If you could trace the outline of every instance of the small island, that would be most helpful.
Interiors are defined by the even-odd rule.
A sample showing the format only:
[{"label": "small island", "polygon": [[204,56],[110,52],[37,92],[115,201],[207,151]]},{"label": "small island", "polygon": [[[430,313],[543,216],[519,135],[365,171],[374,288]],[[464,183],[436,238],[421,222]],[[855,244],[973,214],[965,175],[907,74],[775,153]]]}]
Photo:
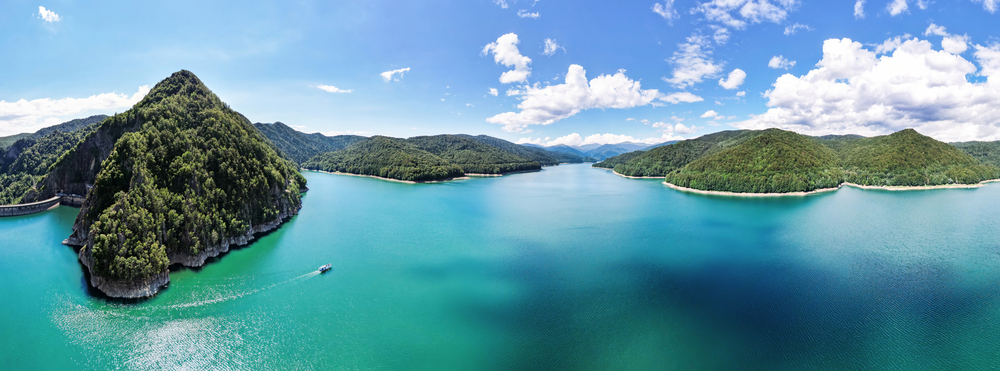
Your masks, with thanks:
[{"label": "small island", "polygon": [[[1000,178],[1000,169],[994,161],[987,161],[998,151],[990,151],[997,145],[980,143],[950,145],[907,129],[889,135],[867,138],[854,135],[812,137],[777,129],[757,131],[724,131],[641,152],[628,153],[607,159],[593,167],[609,169],[620,175],[631,177],[662,177],[667,185],[678,190],[709,194],[730,195],[803,195],[836,189],[845,185],[867,188],[895,189],[967,188]],[[981,160],[966,152],[979,151]]]}]

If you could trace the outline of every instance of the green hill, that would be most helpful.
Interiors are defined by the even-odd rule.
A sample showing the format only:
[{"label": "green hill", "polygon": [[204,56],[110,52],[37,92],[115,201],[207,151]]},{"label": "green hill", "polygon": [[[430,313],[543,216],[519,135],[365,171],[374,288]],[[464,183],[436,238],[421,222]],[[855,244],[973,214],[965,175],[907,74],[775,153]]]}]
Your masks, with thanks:
[{"label": "green hill", "polygon": [[48,172],[49,168],[62,154],[71,149],[84,137],[97,128],[97,124],[108,116],[97,115],[82,119],[77,119],[58,125],[42,129],[34,133],[25,135],[2,151],[0,159],[0,204],[14,204],[22,202],[26,193],[32,189],[37,181]]},{"label": "green hill", "polygon": [[641,152],[631,152],[609,158],[595,165],[595,167],[610,168],[621,175],[641,177],[664,177],[669,173],[681,168],[695,160],[706,155],[736,144],[755,133],[750,131],[723,131],[688,140],[682,141],[669,145],[657,147]]},{"label": "green hill", "polygon": [[420,136],[407,139],[407,143],[438,156],[452,164],[459,166],[464,173],[485,174],[501,174],[518,171],[541,170],[541,164],[529,158],[519,156],[465,136],[455,135],[438,135],[436,136]]},{"label": "green hill", "polygon": [[379,136],[375,136],[351,145],[342,150],[321,154],[302,164],[305,169],[375,176],[406,181],[439,181],[464,176],[461,168],[427,151],[418,148],[402,139]]},{"label": "green hill", "polygon": [[298,164],[304,163],[313,157],[324,152],[337,151],[366,138],[361,136],[349,135],[341,135],[329,137],[319,133],[307,134],[298,131],[280,122],[269,124],[255,123],[254,126],[283,153]]},{"label": "green hill", "polygon": [[56,161],[35,192],[35,197],[44,198],[60,190],[79,189],[80,184],[92,184],[67,243],[81,246],[80,259],[90,271],[91,284],[112,297],[149,297],[169,281],[167,266],[174,264],[200,266],[207,258],[228,250],[230,245],[246,244],[256,233],[276,227],[284,219],[295,214],[301,206],[300,193],[306,182],[291,162],[280,157],[261,134],[240,114],[232,110],[188,71],[180,71],[157,84],[145,98],[128,111],[109,118]]},{"label": "green hill", "polygon": [[747,193],[776,193],[805,191],[833,187],[845,182],[874,186],[928,186],[954,184],[974,184],[984,180],[1000,178],[1000,142],[977,142],[946,144],[908,129],[889,135],[867,138],[855,135],[834,135],[810,137],[776,129],[761,131],[732,131],[716,133],[641,152],[633,152],[610,158],[593,166],[613,169],[621,175],[663,177],[668,183],[693,189]]},{"label": "green hill", "polygon": [[580,163],[593,161],[594,159],[565,152],[550,151],[542,148],[521,145],[497,138],[484,135],[474,136],[462,134],[457,136],[465,137],[472,140],[478,141],[506,152],[532,160],[544,166],[548,166],[557,165],[561,163]]},{"label": "green hill", "polygon": [[916,186],[939,185],[955,183],[970,184],[1000,177],[1000,172],[994,165],[983,165],[973,157],[950,145],[920,134],[910,128],[889,135],[867,138],[854,138],[838,139],[842,142],[840,152],[841,164],[846,172],[846,181],[863,185],[886,186]]},{"label": "green hill", "polygon": [[698,158],[680,169],[667,174],[665,181],[674,185],[702,190],[744,193],[777,193],[810,191],[815,189],[835,187],[842,182],[842,172],[838,170],[836,153],[813,138],[787,131],[776,129],[769,129],[757,133],[738,144]]}]

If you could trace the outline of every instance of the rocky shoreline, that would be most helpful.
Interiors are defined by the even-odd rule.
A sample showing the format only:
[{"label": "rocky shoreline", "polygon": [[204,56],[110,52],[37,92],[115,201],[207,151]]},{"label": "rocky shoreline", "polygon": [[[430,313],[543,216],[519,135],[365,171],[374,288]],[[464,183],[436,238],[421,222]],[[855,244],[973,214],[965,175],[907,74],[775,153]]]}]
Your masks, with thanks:
[{"label": "rocky shoreline", "polygon": [[[80,240],[75,233],[62,242],[67,245],[81,248],[78,254],[81,263],[87,268],[90,278],[90,284],[109,297],[131,299],[147,298],[156,295],[160,289],[169,284],[169,269],[142,280],[133,282],[117,280],[108,280],[93,273],[93,258],[90,249],[85,246],[87,242]],[[299,207],[282,211],[275,220],[250,227],[243,235],[224,238],[218,245],[211,246],[194,256],[175,252],[168,253],[169,265],[180,264],[189,267],[201,267],[208,258],[216,257],[229,251],[231,247],[246,246],[254,240],[256,235],[274,230],[293,216],[298,214]]]}]

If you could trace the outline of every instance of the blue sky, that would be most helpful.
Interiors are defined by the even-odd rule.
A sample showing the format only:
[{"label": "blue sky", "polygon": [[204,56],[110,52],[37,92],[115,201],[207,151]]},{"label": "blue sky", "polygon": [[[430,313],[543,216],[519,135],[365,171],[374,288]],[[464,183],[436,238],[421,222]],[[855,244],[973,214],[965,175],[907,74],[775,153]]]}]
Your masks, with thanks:
[{"label": "blue sky", "polygon": [[[851,133],[876,136],[909,127],[943,140],[1000,140],[1000,47],[997,42],[999,0],[906,1],[902,0],[832,1],[785,0],[637,1],[473,0],[410,1],[92,2],[62,0],[41,2],[3,1],[0,6],[0,136],[24,132],[90,114],[123,112],[150,87],[176,70],[187,69],[198,75],[218,96],[255,122],[283,122],[306,132],[377,134],[401,137],[446,133],[486,134],[514,141],[548,144],[612,143],[625,140],[653,142],[694,137],[724,129],[779,127],[808,134]],[[385,80],[382,73],[404,69]]]}]

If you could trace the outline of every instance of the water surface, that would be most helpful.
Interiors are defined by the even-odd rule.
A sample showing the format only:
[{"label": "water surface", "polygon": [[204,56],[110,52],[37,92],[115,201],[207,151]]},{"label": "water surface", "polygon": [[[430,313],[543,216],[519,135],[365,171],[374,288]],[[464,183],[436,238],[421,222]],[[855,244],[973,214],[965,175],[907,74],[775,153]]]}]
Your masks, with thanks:
[{"label": "water surface", "polygon": [[[310,188],[300,215],[248,247],[233,251],[199,269],[175,269],[169,288],[153,299],[128,303],[107,300],[91,295],[73,249],[59,244],[68,235],[78,209],[62,207],[40,214],[0,219],[0,369],[194,369],[711,369],[776,370],[827,369],[995,369],[1000,367],[1000,217],[1000,183],[976,189],[894,192],[847,189],[809,197],[749,199],[695,195],[674,191],[653,180],[630,180],[584,165],[563,165],[538,172],[433,184],[404,184],[364,178],[306,172]],[[316,266],[332,262],[333,271],[319,276]]]}]

